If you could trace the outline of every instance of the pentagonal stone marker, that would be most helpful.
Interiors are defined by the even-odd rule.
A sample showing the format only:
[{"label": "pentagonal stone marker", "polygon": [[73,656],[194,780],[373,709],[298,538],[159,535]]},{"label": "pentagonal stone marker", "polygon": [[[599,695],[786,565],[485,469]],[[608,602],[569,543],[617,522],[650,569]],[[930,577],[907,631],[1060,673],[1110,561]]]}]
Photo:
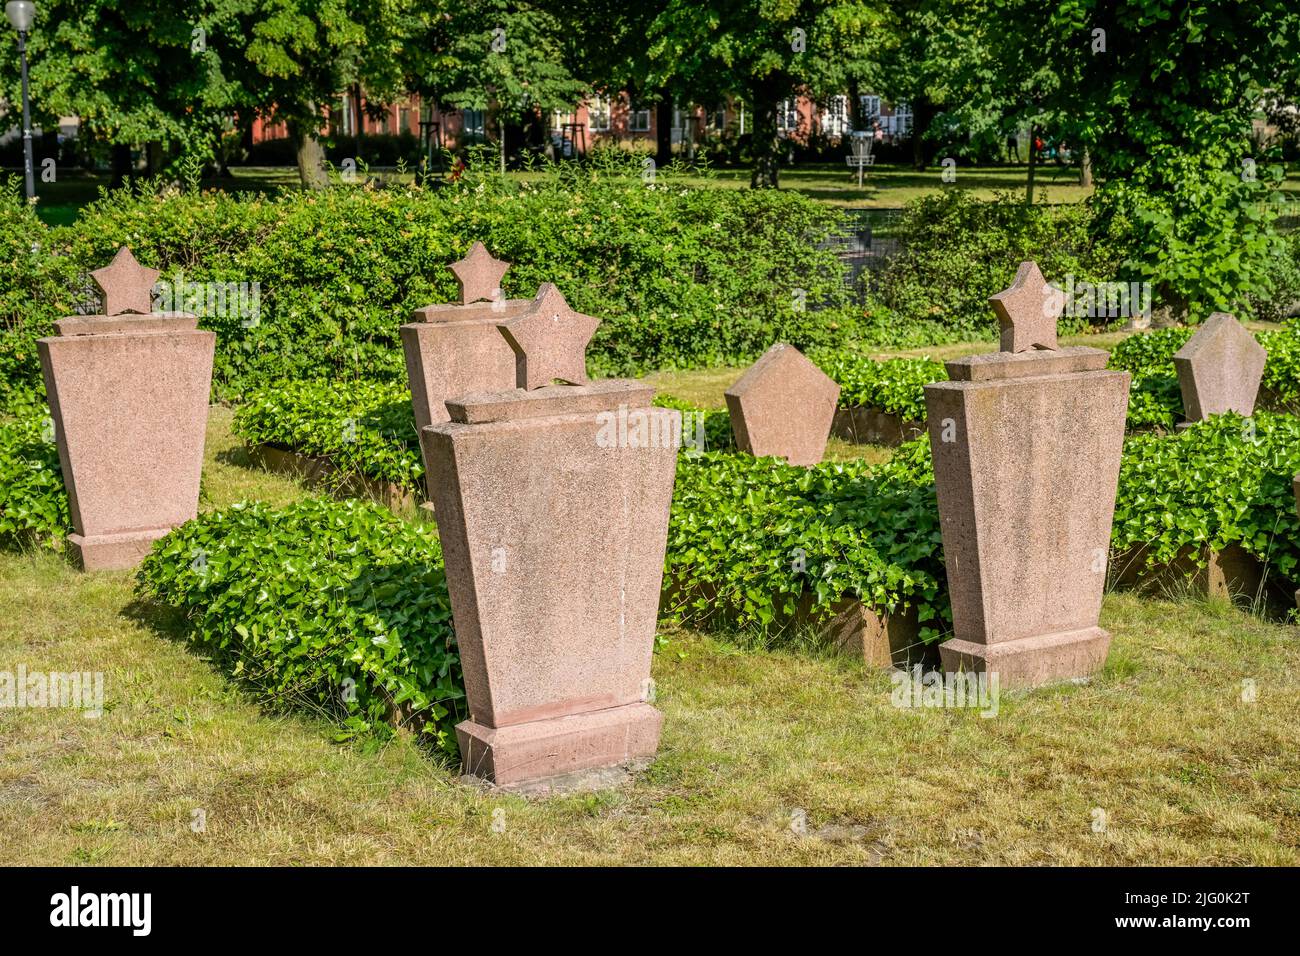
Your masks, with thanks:
[{"label": "pentagonal stone marker", "polygon": [[1267,356],[1266,351],[1248,330],[1229,313],[1214,313],[1174,356],[1184,407],[1184,416],[1188,422],[1204,421],[1213,415],[1231,411],[1249,417],[1253,412]]},{"label": "pentagonal stone marker", "polygon": [[724,393],[738,449],[757,456],[783,457],[789,464],[811,466],[823,459],[840,392],[839,386],[793,346],[781,343],[771,348]]}]

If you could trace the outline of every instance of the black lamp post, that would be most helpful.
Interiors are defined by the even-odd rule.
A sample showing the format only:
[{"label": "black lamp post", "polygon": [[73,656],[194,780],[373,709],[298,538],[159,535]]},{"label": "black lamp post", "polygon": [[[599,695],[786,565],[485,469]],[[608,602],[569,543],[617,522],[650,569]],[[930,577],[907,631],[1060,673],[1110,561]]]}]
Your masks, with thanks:
[{"label": "black lamp post", "polygon": [[21,83],[24,157],[25,163],[25,187],[27,200],[32,201],[35,197],[29,93],[28,67],[26,51],[26,40],[35,19],[35,4],[29,0],[10,0],[5,7],[6,18],[18,33],[21,68]]}]

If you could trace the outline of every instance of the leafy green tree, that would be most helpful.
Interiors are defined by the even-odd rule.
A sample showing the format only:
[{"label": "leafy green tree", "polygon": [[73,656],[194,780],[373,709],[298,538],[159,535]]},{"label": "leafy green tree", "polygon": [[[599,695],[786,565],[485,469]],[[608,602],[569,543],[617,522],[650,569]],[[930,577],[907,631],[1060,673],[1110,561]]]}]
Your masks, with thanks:
[{"label": "leafy green tree", "polygon": [[872,38],[879,40],[883,5],[849,0],[669,0],[648,31],[649,78],[656,87],[674,83],[705,101],[730,94],[751,104],[754,114],[752,187],[778,188],[781,151],[777,111],[781,100],[803,94],[817,99],[846,90],[853,78],[864,73],[872,59]]},{"label": "leafy green tree", "polygon": [[445,51],[424,79],[425,86],[435,90],[440,103],[456,108],[489,111],[495,119],[502,172],[507,164],[507,128],[532,122],[545,129],[545,115],[554,110],[570,111],[585,95],[589,85],[571,73],[565,59],[562,20],[539,5],[498,0],[481,0],[460,6],[451,13],[444,34],[450,38]]},{"label": "leafy green tree", "polygon": [[[238,89],[209,40],[249,0],[214,0],[185,6],[161,0],[135,0],[129,4],[103,0],[44,0],[38,7],[36,27],[30,39],[31,83],[34,120],[48,126],[64,115],[78,116],[86,137],[118,147],[119,168],[123,149],[135,144],[155,144],[150,154],[156,163],[163,151],[210,150],[236,101]],[[7,101],[18,102],[18,62],[7,43],[0,64],[0,81]]]},{"label": "leafy green tree", "polygon": [[1291,0],[1262,0],[1245,4],[1225,0],[1058,0],[1050,5],[1033,0],[1009,0],[995,5],[999,16],[1020,44],[1003,47],[1004,64],[1009,70],[1013,57],[1025,73],[1052,69],[1058,82],[1045,92],[1044,106],[1073,118],[1080,140],[1090,146],[1102,181],[1097,198],[1102,223],[1126,244],[1128,277],[1151,281],[1155,299],[1172,319],[1199,320],[1215,309],[1246,309],[1247,296],[1267,291],[1271,260],[1283,254],[1274,228],[1276,188],[1282,172],[1270,156],[1255,153],[1251,126],[1271,91],[1294,96],[1300,64],[1300,8]]}]

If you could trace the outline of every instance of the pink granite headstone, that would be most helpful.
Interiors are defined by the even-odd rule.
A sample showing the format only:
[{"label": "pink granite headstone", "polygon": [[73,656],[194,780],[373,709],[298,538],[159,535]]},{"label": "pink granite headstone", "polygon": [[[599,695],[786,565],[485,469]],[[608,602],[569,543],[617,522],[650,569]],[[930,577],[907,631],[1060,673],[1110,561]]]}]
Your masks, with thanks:
[{"label": "pink granite headstone", "polygon": [[548,787],[551,779],[594,769],[640,764],[656,754],[662,716],[651,704],[650,668],[681,424],[679,412],[651,407],[653,389],[634,381],[603,381],[580,385],[552,384],[555,379],[584,379],[583,356],[594,322],[571,311],[544,288],[534,308],[504,324],[500,336],[519,354],[517,386],[447,400],[449,421],[426,426],[421,433],[444,558],[471,717],[456,727],[464,772],[504,786]]},{"label": "pink granite headstone", "polygon": [[1246,328],[1229,313],[1214,313],[1173,357],[1178,377],[1187,423],[1203,421],[1213,415],[1231,411],[1249,417],[1253,412],[1267,357],[1266,351]]},{"label": "pink granite headstone", "polygon": [[1027,686],[1091,675],[1103,666],[1111,636],[1098,626],[1121,455],[1130,376],[1105,369],[1108,353],[1094,348],[1056,346],[1055,324],[1064,300],[1045,282],[1035,263],[1023,263],[1013,287],[991,300],[1003,323],[1003,351],[947,362],[950,380],[925,386],[927,412],[955,637],[939,647],[945,669],[996,673],[1001,687]]},{"label": "pink granite headstone", "polygon": [[197,317],[181,313],[149,313],[150,291],[160,273],[140,266],[124,246],[109,266],[91,274],[104,293],[106,315],[69,317],[55,322],[57,335],[39,340],[38,347],[74,528],[69,540],[85,570],[124,568],[139,563],[155,539],[196,516],[216,334],[197,329]]},{"label": "pink granite headstone", "polygon": [[789,464],[809,466],[822,461],[833,422],[840,390],[839,385],[794,347],[781,343],[773,346],[724,393],[737,447],[750,455],[783,457]]},{"label": "pink granite headstone", "polygon": [[[450,266],[461,288],[461,304],[431,305],[414,311],[411,323],[400,328],[417,432],[428,425],[449,420],[444,401],[458,395],[512,387],[515,379],[515,354],[498,330],[499,324],[531,307],[532,300],[505,300],[499,285],[510,264],[492,257],[481,242],[475,242],[466,258]],[[424,459],[426,475],[430,464]]]}]

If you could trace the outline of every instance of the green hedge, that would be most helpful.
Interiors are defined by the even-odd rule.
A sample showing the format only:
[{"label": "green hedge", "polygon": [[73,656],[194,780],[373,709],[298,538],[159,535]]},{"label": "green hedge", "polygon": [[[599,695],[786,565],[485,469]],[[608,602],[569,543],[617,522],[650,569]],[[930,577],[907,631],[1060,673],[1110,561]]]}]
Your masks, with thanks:
[{"label": "green hedge", "polygon": [[[1173,356],[1194,335],[1195,329],[1176,327],[1145,332],[1126,337],[1111,352],[1109,367],[1130,371],[1133,377],[1128,420],[1130,428],[1156,426],[1171,430],[1181,418],[1183,407]],[[1290,326],[1279,330],[1256,333],[1256,337],[1268,354],[1261,383],[1260,406],[1281,410],[1294,410],[1300,406],[1300,329]]]},{"label": "green hedge", "polygon": [[404,383],[360,381],[345,384],[319,381],[299,382],[251,391],[235,412],[233,429],[246,443],[274,445],[304,454],[329,458],[339,470],[339,479],[355,473],[416,489],[421,488],[423,469],[410,392]]},{"label": "green hedge", "polygon": [[[345,187],[267,197],[169,191],[158,197],[119,191],[86,207],[75,227],[46,228],[7,194],[0,240],[9,267],[0,276],[0,306],[7,321],[0,337],[0,389],[39,390],[39,369],[32,342],[50,331],[51,319],[89,304],[85,273],[106,263],[120,243],[130,245],[142,263],[189,280],[259,283],[261,319],[255,324],[238,314],[202,322],[219,333],[214,382],[217,395],[233,399],[254,388],[294,379],[369,379],[402,382],[404,375],[398,328],[417,306],[455,300],[457,287],[448,264],[463,256],[475,239],[514,264],[502,286],[511,297],[532,297],[541,282],[555,281],[573,307],[603,319],[588,355],[593,374],[624,374],[659,368],[711,366],[752,360],[778,339],[805,348],[838,344],[853,338],[861,311],[851,307],[841,261],[819,241],[842,225],[842,213],[792,192],[682,187],[667,174],[648,186],[636,175],[566,166],[540,180],[524,182],[471,172],[457,185],[441,189]],[[795,289],[805,290],[809,310],[801,311]]]},{"label": "green hedge", "polygon": [[0,547],[21,547],[36,544],[59,545],[70,526],[69,503],[63,480],[57,446],[54,441],[53,424],[44,406],[23,409],[21,416],[0,422]]},{"label": "green hedge", "polygon": [[841,387],[838,403],[840,407],[867,406],[876,408],[910,422],[924,422],[926,417],[923,387],[929,383],[948,380],[946,368],[942,362],[924,358],[896,358],[879,361],[844,351],[836,352],[824,351],[810,356],[827,375],[836,381]]},{"label": "green hedge", "polygon": [[1121,467],[1111,549],[1119,554],[1141,545],[1148,548],[1148,563],[1169,562],[1186,548],[1219,550],[1234,543],[1269,565],[1271,574],[1293,582],[1300,578],[1300,523],[1292,490],[1292,478],[1300,469],[1300,418],[1258,411],[1250,420],[1233,414],[1217,416],[1172,436],[1138,435],[1127,439]]},{"label": "green hedge", "polygon": [[861,461],[825,463],[812,468],[792,467],[776,459],[714,454],[680,458],[668,536],[666,583],[678,597],[677,615],[685,620],[764,628],[784,625],[805,590],[814,595],[815,613],[823,618],[843,595],[850,593],[881,612],[916,606],[924,640],[937,639],[950,621],[941,556],[941,540],[927,440],[905,444],[885,465],[871,466]]},{"label": "green hedge", "polygon": [[379,507],[359,502],[310,499],[279,509],[254,502],[203,515],[157,541],[138,572],[138,590],[144,596],[181,610],[187,619],[189,637],[236,676],[256,687],[266,702],[276,706],[304,704],[332,715],[341,725],[340,739],[368,735],[383,737],[394,723],[409,726],[446,754],[456,753],[454,723],[465,716],[463,687],[439,542],[434,530],[404,521]]},{"label": "green hedge", "polygon": [[[409,389],[398,383],[358,381],[344,384],[318,381],[305,381],[254,390],[236,410],[232,430],[249,445],[268,444],[308,455],[329,458],[338,469],[339,484],[352,473],[387,481],[415,490],[422,488],[423,466]],[[705,427],[705,449],[716,450],[735,448],[729,418],[725,410],[704,409],[671,396],[658,396],[654,404],[699,416]]]},{"label": "green hedge", "polygon": [[[919,325],[932,330],[931,342],[997,337],[997,322],[987,298],[1011,285],[1021,261],[1035,260],[1049,281],[1062,283],[1069,274],[1078,282],[1112,281],[1119,275],[1120,255],[1109,244],[1095,239],[1091,212],[1085,204],[1051,206],[1044,204],[1024,205],[1023,198],[1004,194],[993,201],[978,200],[965,190],[951,189],[909,202],[896,230],[902,247],[872,287],[872,298],[885,308],[887,317],[880,332],[886,344]],[[1092,324],[1112,322],[1070,317],[1061,321],[1062,333],[1079,331]]]}]

